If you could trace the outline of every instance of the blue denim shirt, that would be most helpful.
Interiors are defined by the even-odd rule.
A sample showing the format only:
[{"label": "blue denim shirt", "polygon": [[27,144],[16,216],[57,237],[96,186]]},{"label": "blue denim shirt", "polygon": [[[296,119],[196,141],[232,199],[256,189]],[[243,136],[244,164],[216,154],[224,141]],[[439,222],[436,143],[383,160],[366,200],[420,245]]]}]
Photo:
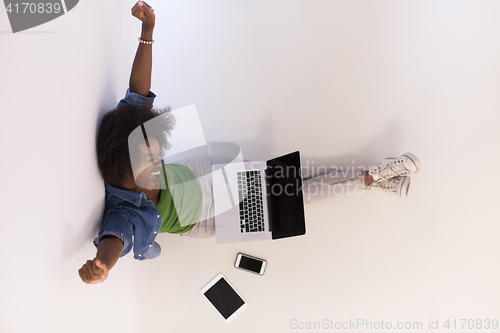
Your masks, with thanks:
[{"label": "blue denim shirt", "polygon": [[[161,215],[151,200],[147,199],[145,193],[119,189],[105,183],[105,210],[101,225],[101,229],[97,237],[93,240],[93,244],[97,247],[103,236],[108,235],[115,236],[122,240],[124,247],[122,252],[119,257],[122,257],[129,253],[133,246],[134,249],[134,259],[139,260],[152,259],[158,257],[161,252],[161,247],[155,240],[160,228],[162,222]],[[118,106],[125,104],[133,106],[146,105],[152,107],[154,99],[156,96],[153,92],[149,91],[147,97],[131,92],[129,87],[126,92],[125,98],[119,101]]]}]

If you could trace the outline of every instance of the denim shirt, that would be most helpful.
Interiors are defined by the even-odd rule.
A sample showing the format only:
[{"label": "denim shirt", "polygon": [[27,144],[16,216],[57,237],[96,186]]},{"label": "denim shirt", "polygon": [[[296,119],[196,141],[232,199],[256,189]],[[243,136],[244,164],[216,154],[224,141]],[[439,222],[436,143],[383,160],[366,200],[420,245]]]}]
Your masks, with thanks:
[{"label": "denim shirt", "polygon": [[[134,259],[139,260],[152,259],[158,257],[161,252],[161,247],[155,240],[161,226],[162,220],[159,212],[151,200],[147,199],[145,193],[119,189],[105,183],[105,210],[101,225],[101,229],[98,235],[92,242],[98,248],[99,241],[106,235],[111,235],[117,237],[122,240],[124,246],[120,258],[128,254],[133,246],[134,250]],[[124,104],[135,106],[146,105],[152,107],[154,99],[157,96],[150,90],[147,97],[131,92],[129,87],[126,92],[125,98],[119,101],[117,107]]]}]

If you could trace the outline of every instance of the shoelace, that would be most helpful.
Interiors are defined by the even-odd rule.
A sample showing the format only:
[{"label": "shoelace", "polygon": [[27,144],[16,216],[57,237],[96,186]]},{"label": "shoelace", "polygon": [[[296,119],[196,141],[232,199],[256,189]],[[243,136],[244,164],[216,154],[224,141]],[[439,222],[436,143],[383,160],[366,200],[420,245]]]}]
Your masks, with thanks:
[{"label": "shoelace", "polygon": [[[387,164],[379,170],[379,176],[383,178],[387,179],[389,179],[385,177],[390,177],[403,176],[410,173],[410,172],[404,165],[404,160],[397,160]],[[389,176],[392,174],[394,176]]]},{"label": "shoelace", "polygon": [[396,189],[401,179],[401,177],[397,176],[389,179],[385,179],[381,178],[379,179],[380,180],[374,181],[366,186],[366,189],[370,189],[372,187],[378,187],[384,190],[386,190],[392,192],[396,192]]}]

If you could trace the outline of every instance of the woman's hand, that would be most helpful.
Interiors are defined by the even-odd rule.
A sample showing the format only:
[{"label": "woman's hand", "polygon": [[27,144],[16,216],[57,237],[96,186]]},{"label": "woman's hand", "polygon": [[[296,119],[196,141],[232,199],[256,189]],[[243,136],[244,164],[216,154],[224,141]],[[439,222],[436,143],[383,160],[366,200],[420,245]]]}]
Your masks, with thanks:
[{"label": "woman's hand", "polygon": [[142,21],[145,26],[149,28],[153,28],[155,24],[155,18],[154,9],[151,8],[148,4],[143,1],[139,1],[132,7],[131,11],[132,15]]},{"label": "woman's hand", "polygon": [[95,284],[103,282],[107,279],[109,270],[106,264],[94,258],[92,261],[88,260],[79,270],[79,274],[83,281],[88,284]]}]

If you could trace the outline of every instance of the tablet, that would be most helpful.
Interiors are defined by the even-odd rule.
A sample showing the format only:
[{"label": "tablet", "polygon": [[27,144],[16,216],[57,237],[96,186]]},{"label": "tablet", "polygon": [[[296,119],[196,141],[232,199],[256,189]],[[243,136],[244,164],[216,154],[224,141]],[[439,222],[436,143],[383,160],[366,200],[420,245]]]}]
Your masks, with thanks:
[{"label": "tablet", "polygon": [[219,314],[223,317],[226,322],[229,322],[233,319],[247,307],[247,303],[229,283],[222,274],[219,274],[212,280],[200,291],[215,308]]}]

